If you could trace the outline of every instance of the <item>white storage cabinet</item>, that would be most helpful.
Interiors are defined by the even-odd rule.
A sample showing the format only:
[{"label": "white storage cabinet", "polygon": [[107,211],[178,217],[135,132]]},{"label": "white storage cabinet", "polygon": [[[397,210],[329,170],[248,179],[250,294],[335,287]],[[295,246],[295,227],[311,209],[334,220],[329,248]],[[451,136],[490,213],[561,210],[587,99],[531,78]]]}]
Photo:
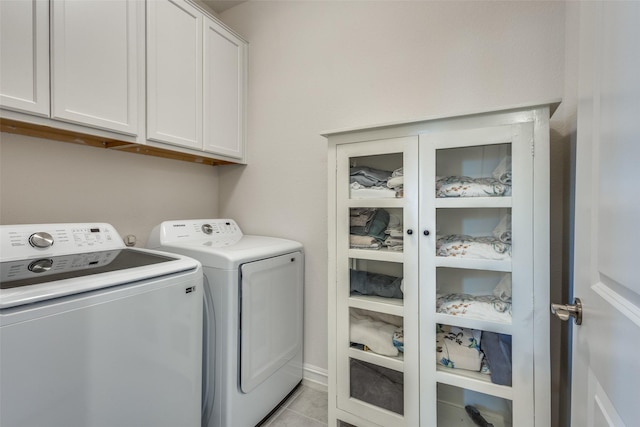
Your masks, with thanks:
[{"label": "white storage cabinet", "polygon": [[49,2],[42,0],[30,1],[0,1],[0,74],[0,107],[48,117],[50,112],[49,99]]},{"label": "white storage cabinet", "polygon": [[[60,0],[50,1],[34,0],[30,1],[4,1],[0,3],[2,22],[2,53],[1,106],[7,109],[134,136],[139,134],[139,121],[144,93],[140,92],[144,65],[144,8],[140,1],[130,0],[81,2]],[[51,13],[51,28],[48,20]]]},{"label": "white storage cabinet", "polygon": [[549,103],[482,113],[327,133],[329,149],[329,426],[340,425],[340,421],[359,426],[474,426],[464,407],[473,405],[487,421],[497,426],[544,427],[550,423],[549,301],[549,118],[559,103]]},{"label": "white storage cabinet", "polygon": [[246,42],[235,35],[205,14],[202,10],[186,0],[159,0],[147,2],[147,91],[148,95],[147,118],[147,136],[149,140],[218,154],[238,160],[244,160],[244,117]]}]

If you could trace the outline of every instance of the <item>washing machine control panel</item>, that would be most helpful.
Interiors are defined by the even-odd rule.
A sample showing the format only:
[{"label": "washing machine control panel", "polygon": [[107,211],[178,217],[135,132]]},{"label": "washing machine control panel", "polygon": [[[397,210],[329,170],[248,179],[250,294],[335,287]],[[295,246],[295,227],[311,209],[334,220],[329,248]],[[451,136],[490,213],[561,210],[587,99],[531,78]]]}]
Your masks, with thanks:
[{"label": "washing machine control panel", "polygon": [[72,224],[29,224],[0,226],[0,240],[1,244],[0,257],[3,261],[18,259],[26,259],[43,256],[57,256],[69,254],[101,251],[124,248],[124,244],[114,227],[108,224],[100,223],[76,223]]}]

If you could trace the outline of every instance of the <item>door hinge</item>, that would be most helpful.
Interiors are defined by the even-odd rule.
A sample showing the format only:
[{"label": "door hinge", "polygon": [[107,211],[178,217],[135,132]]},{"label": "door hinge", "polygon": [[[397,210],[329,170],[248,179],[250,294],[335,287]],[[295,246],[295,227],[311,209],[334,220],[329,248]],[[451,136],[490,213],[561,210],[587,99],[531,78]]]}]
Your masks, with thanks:
[{"label": "door hinge", "polygon": [[530,142],[531,152],[531,156],[534,157],[535,157],[535,143],[533,139],[531,139]]}]

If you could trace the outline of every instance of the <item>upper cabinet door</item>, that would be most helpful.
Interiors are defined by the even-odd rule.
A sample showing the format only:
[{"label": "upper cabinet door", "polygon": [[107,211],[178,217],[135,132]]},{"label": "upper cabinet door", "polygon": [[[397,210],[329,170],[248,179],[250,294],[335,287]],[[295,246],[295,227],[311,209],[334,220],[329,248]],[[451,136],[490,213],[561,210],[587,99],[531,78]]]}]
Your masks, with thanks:
[{"label": "upper cabinet door", "polygon": [[191,148],[202,149],[202,38],[203,16],[201,12],[183,0],[154,0],[147,3],[147,139]]},{"label": "upper cabinet door", "polygon": [[140,78],[139,73],[143,35],[139,20],[144,15],[139,1],[130,0],[58,1],[52,1],[52,67],[52,117],[58,119],[133,135],[138,134],[138,103]]},{"label": "upper cabinet door", "polygon": [[0,1],[0,55],[3,59],[0,63],[0,106],[12,109],[49,117],[49,2],[41,0],[30,1]]},{"label": "upper cabinet door", "polygon": [[206,17],[205,21],[204,44],[204,143],[203,150],[213,152],[231,157],[242,159],[244,151],[244,98],[246,54],[246,43],[212,20]]}]

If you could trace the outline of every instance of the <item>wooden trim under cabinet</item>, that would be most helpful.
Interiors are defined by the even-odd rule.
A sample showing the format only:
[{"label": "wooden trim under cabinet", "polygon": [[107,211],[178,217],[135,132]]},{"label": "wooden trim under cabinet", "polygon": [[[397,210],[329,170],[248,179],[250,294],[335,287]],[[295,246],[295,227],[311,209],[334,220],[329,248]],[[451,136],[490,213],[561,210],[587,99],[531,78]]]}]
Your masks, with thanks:
[{"label": "wooden trim under cabinet", "polygon": [[81,133],[64,130],[42,125],[22,122],[10,119],[0,118],[0,131],[3,132],[78,144],[100,148],[110,149],[164,158],[214,166],[236,164],[233,162],[206,157],[193,154],[178,152],[142,144],[128,142]]}]

